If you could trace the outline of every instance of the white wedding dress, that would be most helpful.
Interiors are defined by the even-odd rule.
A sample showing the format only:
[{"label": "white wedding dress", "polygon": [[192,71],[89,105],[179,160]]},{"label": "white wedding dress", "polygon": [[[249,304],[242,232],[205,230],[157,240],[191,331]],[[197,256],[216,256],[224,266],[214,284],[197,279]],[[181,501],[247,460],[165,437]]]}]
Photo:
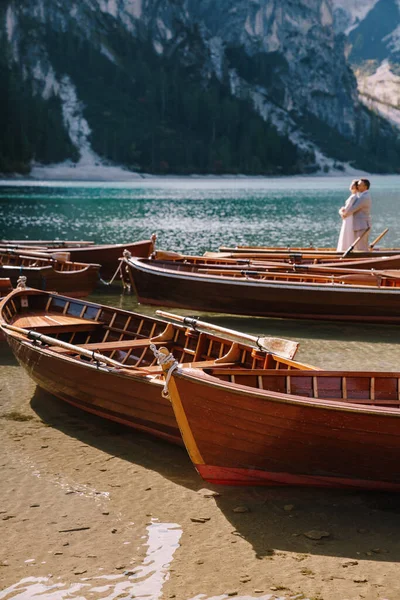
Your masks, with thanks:
[{"label": "white wedding dress", "polygon": [[[337,251],[342,252],[346,251],[354,242],[356,238],[355,238],[353,226],[353,214],[341,220],[342,224],[339,236],[337,247]],[[346,210],[353,202],[357,198],[357,194],[352,194],[346,201],[345,206]]]}]

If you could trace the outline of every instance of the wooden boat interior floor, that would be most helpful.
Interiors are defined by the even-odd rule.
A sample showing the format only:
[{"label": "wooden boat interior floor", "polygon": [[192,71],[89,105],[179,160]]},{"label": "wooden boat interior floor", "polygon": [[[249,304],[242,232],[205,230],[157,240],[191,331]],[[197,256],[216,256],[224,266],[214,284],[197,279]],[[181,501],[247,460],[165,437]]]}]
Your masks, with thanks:
[{"label": "wooden boat interior floor", "polygon": [[218,367],[206,369],[205,373],[223,381],[245,386],[258,390],[262,390],[312,399],[338,401],[372,406],[400,408],[400,374],[392,372],[379,372],[375,373],[353,372],[286,370],[282,369],[278,371],[269,369],[265,370],[256,369],[246,373],[237,369],[226,369]]},{"label": "wooden boat interior floor", "polygon": [[[222,278],[238,278],[247,280],[268,281],[315,284],[332,284],[353,285],[377,288],[386,287],[400,287],[400,270],[395,270],[376,272],[370,271],[363,273],[335,274],[307,273],[286,272],[264,270],[254,271],[248,270],[244,267],[235,271],[224,267],[223,263],[218,270],[213,265],[209,266],[206,262],[202,264],[198,261],[193,262],[186,260],[181,262],[177,261],[145,259],[140,259],[140,262],[148,265],[175,271],[181,271],[191,273],[198,273],[204,275],[212,275]],[[231,266],[228,262],[227,267]]]},{"label": "wooden boat interior floor", "polygon": [[[92,350],[119,362],[122,368],[126,367],[145,368],[146,372],[154,375],[162,373],[150,348],[150,344],[167,346],[177,361],[195,367],[204,368],[220,364],[245,370],[257,368],[292,369],[299,369],[299,363],[220,337],[188,328],[184,325],[168,323],[154,318],[52,294],[40,293],[34,290],[27,290],[25,294],[12,295],[2,308],[2,315],[8,324],[28,330],[33,330],[86,350]],[[48,345],[46,349],[58,355],[64,355],[79,361],[92,361],[97,364],[96,360],[80,355],[78,350]],[[301,368],[309,368],[302,364]]]}]

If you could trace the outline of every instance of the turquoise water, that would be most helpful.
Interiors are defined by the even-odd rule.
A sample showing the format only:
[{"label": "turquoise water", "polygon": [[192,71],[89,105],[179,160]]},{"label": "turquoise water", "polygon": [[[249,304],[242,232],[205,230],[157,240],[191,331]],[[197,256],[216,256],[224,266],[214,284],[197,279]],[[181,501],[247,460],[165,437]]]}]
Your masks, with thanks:
[{"label": "turquoise water", "polygon": [[[97,242],[121,242],[147,238],[155,231],[158,236],[158,248],[196,253],[218,248],[220,244],[310,245],[332,245],[336,243],[340,222],[337,212],[347,197],[350,178],[218,179],[148,179],[125,183],[39,182],[0,182],[0,238],[45,238],[92,239]],[[202,317],[220,325],[255,334],[272,335],[293,339],[300,342],[299,360],[327,368],[399,370],[399,350],[400,328],[378,325],[340,324],[321,322],[255,318],[209,314]],[[385,239],[385,245],[400,246],[400,177],[372,177],[373,217],[373,238],[387,226],[391,228]],[[92,295],[95,301],[154,315],[154,307],[138,306],[134,295],[122,295],[119,288],[100,288]]]},{"label": "turquoise water", "polygon": [[[126,183],[0,181],[0,238],[42,238],[92,239],[97,242],[121,243],[146,238],[153,232],[158,233],[158,248],[202,254],[205,250],[217,249],[220,244],[309,245],[336,245],[340,225],[338,210],[347,198],[350,178],[325,178],[298,177],[272,179],[252,178],[191,178],[141,179]],[[385,239],[385,245],[400,245],[400,177],[372,177],[373,217],[373,238],[389,225],[390,230]]]}]

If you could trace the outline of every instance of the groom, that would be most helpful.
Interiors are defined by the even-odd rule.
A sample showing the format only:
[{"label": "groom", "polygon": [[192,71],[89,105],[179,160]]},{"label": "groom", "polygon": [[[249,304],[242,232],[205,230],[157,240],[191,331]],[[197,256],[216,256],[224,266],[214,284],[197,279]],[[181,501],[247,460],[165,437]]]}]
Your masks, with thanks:
[{"label": "groom", "polygon": [[[371,227],[371,217],[370,213],[371,207],[371,197],[369,192],[370,184],[369,179],[360,179],[357,184],[358,192],[359,194],[355,201],[347,208],[343,207],[340,209],[340,213],[343,219],[353,214],[353,221],[354,239],[356,239],[363,234],[365,230]],[[357,245],[356,244],[355,250],[364,251],[369,251],[369,233],[366,233]]]}]

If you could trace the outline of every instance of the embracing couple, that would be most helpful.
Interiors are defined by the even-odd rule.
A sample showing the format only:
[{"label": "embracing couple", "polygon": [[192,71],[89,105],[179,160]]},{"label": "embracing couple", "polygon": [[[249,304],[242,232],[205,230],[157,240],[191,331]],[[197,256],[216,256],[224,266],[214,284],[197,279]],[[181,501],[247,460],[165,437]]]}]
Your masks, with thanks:
[{"label": "embracing couple", "polygon": [[371,218],[370,214],[371,206],[371,199],[369,191],[370,183],[368,179],[359,179],[352,182],[350,186],[351,195],[347,200],[344,206],[339,209],[339,214],[342,219],[342,224],[337,247],[337,251],[345,251],[362,235],[354,250],[369,251],[369,229],[371,226]]}]

